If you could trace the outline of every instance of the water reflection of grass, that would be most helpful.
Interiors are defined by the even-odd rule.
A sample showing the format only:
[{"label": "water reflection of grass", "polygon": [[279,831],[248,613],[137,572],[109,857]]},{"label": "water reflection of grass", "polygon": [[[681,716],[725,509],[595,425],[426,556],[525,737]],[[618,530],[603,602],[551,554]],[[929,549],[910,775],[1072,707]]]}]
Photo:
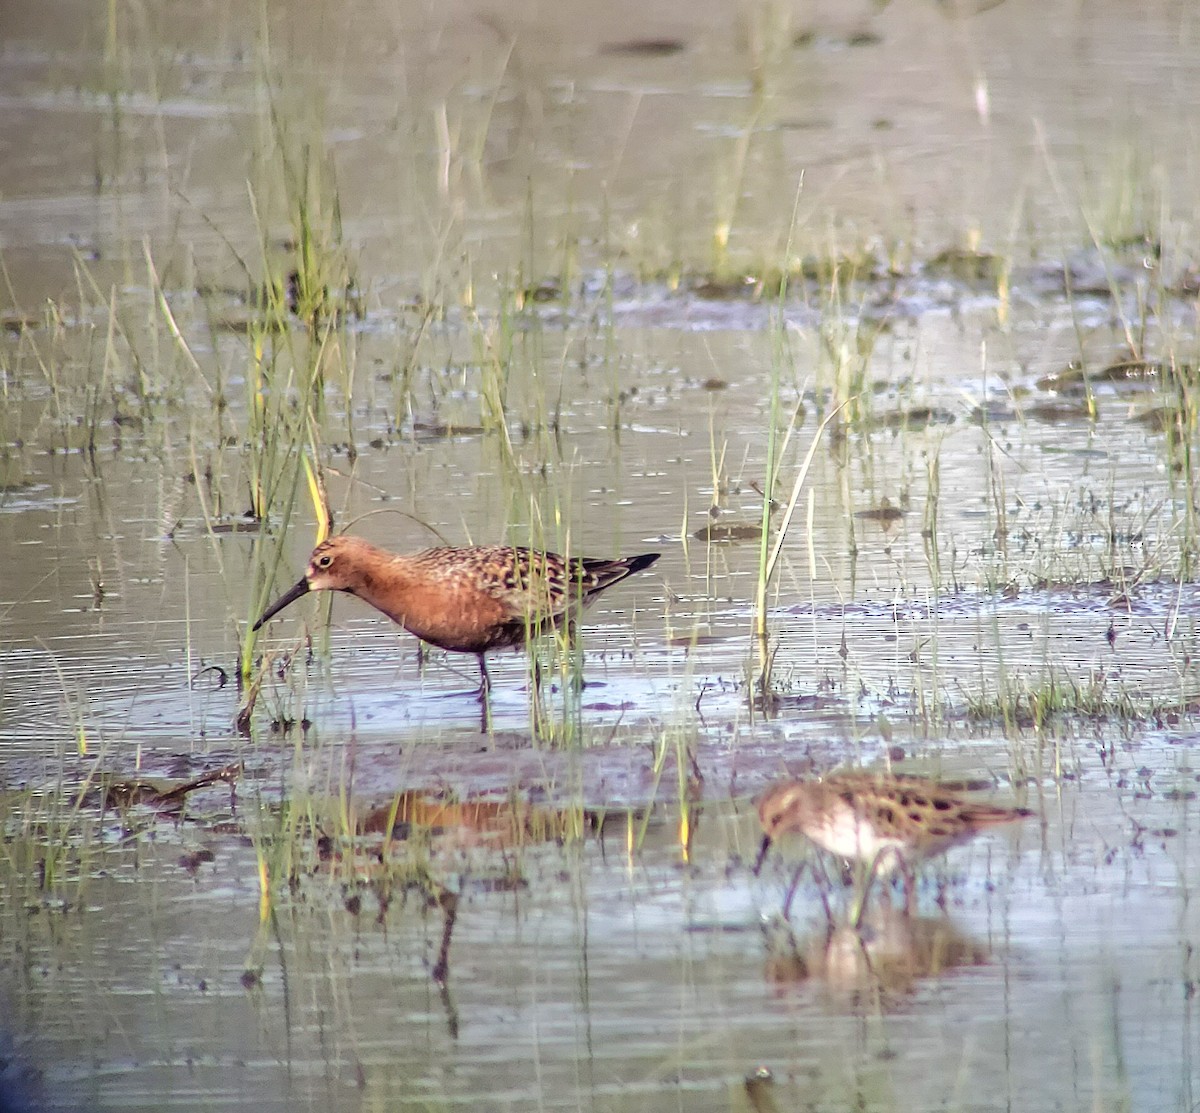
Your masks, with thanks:
[{"label": "water reflection of grass", "polygon": [[98,816],[92,807],[83,805],[84,794],[51,788],[0,793],[0,817],[6,894],[32,911],[40,907],[69,908],[77,903],[81,889],[99,858],[103,843]]}]

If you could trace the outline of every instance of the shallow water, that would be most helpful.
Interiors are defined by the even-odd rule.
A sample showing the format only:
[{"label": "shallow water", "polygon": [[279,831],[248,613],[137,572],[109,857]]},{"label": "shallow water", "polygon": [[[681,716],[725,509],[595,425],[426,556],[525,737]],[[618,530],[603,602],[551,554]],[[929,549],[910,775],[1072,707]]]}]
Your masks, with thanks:
[{"label": "shallow water", "polygon": [[[1195,365],[1197,228],[1192,192],[1200,86],[1191,9],[998,5],[966,18],[932,4],[827,10],[593,8],[167,5],[139,11],[63,3],[52,21],[38,5],[9,5],[0,68],[0,303],[0,736],[0,1087],[36,1108],[203,1108],[1194,1109],[1200,1080],[1194,1037],[1197,819],[1194,435],[1169,374],[1112,372],[1136,339],[1148,360]],[[330,228],[332,197],[362,302],[341,328],[319,428],[325,481],[338,523],[398,550],[447,539],[547,544],[596,555],[662,550],[658,565],[602,598],[584,624],[581,692],[550,646],[537,708],[524,655],[496,656],[492,730],[481,735],[473,663],[431,654],[351,599],[295,604],[259,640],[268,665],[248,736],[236,731],[238,647],[262,600],[267,535],[251,520],[254,284],[292,265],[286,176],[305,152],[332,176],[312,188],[314,225]],[[1037,818],[959,849],[924,872],[916,921],[876,912],[862,932],[826,934],[817,885],[802,884],[788,931],[777,915],[799,846],[784,847],[756,878],[754,795],[776,777],[880,763],[986,782]],[[772,382],[782,423],[798,412],[775,497],[782,503],[831,399],[857,399],[819,444],[770,596],[773,702],[751,701],[753,601]],[[381,846],[379,812],[408,792],[487,805]],[[142,779],[166,788],[240,762],[235,781],[195,790],[179,812],[101,794]],[[315,531],[301,490],[274,587],[298,576]],[[779,301],[737,275],[771,273],[788,256],[816,261]],[[435,978],[447,899],[458,896],[444,987]],[[301,354],[315,337],[295,323],[278,349]],[[1072,360],[1094,372],[1089,391],[1069,376]],[[832,296],[831,260],[854,272]]]}]

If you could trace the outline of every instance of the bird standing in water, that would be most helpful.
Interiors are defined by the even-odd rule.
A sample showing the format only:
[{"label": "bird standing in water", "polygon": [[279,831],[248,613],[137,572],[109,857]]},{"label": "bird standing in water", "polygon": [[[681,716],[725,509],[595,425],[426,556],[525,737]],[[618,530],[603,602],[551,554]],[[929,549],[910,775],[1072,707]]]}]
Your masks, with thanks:
[{"label": "bird standing in water", "polygon": [[[787,780],[774,785],[761,796],[757,805],[764,836],[756,868],[760,867],[770,845],[784,833],[798,832],[825,851],[870,867],[855,922],[860,919],[873,878],[899,870],[905,882],[906,910],[911,915],[915,905],[914,865],[973,838],[983,830],[1016,821],[1032,814],[1028,809],[1001,806],[976,799],[927,777],[855,771],[830,774],[820,779]],[[784,901],[785,918],[804,865],[798,869]]]},{"label": "bird standing in water", "polygon": [[490,682],[484,654],[491,649],[522,647],[531,636],[559,626],[573,624],[581,609],[604,590],[653,564],[661,554],[651,553],[620,559],[566,558],[554,553],[507,546],[440,547],[408,555],[393,554],[352,535],[328,538],[314,549],[303,577],[264,611],[252,628],[255,632],[286,606],[311,591],[341,591],[361,598],[424,642],[449,651],[476,654],[481,671],[480,699],[486,702]]}]

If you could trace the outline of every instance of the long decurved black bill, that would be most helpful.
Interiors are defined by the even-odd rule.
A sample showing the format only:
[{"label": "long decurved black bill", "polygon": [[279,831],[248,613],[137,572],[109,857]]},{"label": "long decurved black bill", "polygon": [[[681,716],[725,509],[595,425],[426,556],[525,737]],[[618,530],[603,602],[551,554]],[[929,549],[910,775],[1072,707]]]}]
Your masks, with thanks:
[{"label": "long decurved black bill", "polygon": [[252,631],[256,632],[267,622],[280,611],[297,599],[308,593],[310,589],[306,579],[301,579],[264,611],[260,618],[253,624]]}]

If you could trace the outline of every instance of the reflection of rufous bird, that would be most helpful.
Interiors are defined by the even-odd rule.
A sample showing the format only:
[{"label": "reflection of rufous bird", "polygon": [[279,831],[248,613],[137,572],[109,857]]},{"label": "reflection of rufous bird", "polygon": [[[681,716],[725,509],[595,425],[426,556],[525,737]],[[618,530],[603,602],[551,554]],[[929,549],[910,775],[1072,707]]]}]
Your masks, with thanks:
[{"label": "reflection of rufous bird", "polygon": [[[900,871],[905,881],[906,909],[911,914],[915,903],[914,865],[967,841],[987,828],[1010,823],[1033,814],[1029,810],[985,803],[925,777],[851,771],[816,779],[783,781],[766,790],[757,804],[764,835],[759,867],[771,843],[787,832],[800,833],[826,852],[866,864],[869,870],[857,919],[861,914],[872,881],[877,875]],[[786,917],[803,865],[790,886],[783,908]]]},{"label": "reflection of rufous bird", "polygon": [[566,558],[554,553],[500,546],[432,549],[409,555],[395,555],[356,537],[343,535],[328,539],[314,549],[303,577],[263,612],[252,628],[256,631],[287,605],[311,591],[340,591],[359,597],[422,640],[445,650],[477,654],[481,677],[480,696],[486,700],[490,682],[483,654],[492,649],[523,646],[533,634],[574,622],[581,608],[609,587],[653,564],[661,554],[653,553],[620,559]]}]

